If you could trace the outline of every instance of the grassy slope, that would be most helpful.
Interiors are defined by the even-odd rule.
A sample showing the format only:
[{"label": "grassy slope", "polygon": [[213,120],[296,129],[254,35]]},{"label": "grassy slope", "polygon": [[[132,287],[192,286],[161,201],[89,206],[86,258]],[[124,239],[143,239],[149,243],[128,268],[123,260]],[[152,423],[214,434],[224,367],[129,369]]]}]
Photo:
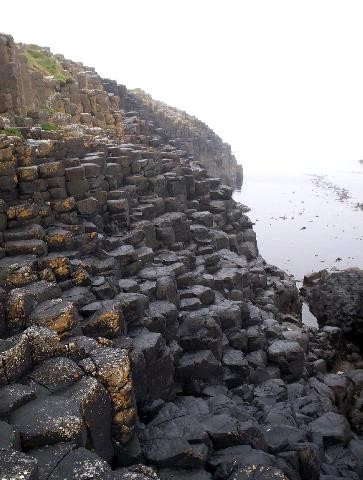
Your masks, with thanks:
[{"label": "grassy slope", "polygon": [[65,72],[59,62],[52,56],[43,51],[41,48],[35,45],[25,45],[24,48],[24,52],[28,62],[30,69],[34,70],[40,73],[45,76],[52,76],[58,80],[62,81],[66,81],[67,77]]}]

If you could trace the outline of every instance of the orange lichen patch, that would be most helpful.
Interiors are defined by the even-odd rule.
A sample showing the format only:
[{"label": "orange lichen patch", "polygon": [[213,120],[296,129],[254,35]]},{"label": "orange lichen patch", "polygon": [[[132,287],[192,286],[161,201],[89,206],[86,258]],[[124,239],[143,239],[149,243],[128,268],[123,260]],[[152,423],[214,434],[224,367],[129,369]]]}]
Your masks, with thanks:
[{"label": "orange lichen patch", "polygon": [[36,205],[34,205],[27,207],[25,206],[17,210],[17,218],[20,220],[26,220],[30,219],[34,217],[38,214],[38,209]]},{"label": "orange lichen patch", "polygon": [[32,157],[32,147],[22,144],[18,144],[20,145],[16,145],[15,150],[16,156],[18,160],[20,162],[19,166],[27,166],[23,163],[26,162],[30,164]]},{"label": "orange lichen patch", "polygon": [[64,230],[60,231],[58,231],[49,233],[47,237],[47,243],[49,247],[49,249],[58,250],[65,250],[73,245],[73,237],[71,232]]},{"label": "orange lichen patch", "polygon": [[25,265],[21,267],[15,264],[13,269],[9,271],[5,283],[5,288],[10,289],[25,286],[36,281],[37,277],[33,270],[32,265]]},{"label": "orange lichen patch", "polygon": [[116,439],[123,443],[127,442],[131,438],[136,418],[134,397],[130,363],[127,350],[104,347],[93,352],[91,356],[93,362],[96,368],[94,375],[104,386],[108,392],[111,398],[114,413],[113,422],[113,430]]},{"label": "orange lichen patch", "polygon": [[105,311],[101,313],[96,313],[98,314],[93,316],[88,323],[89,329],[103,330],[108,333],[106,334],[115,336],[121,333],[121,322],[122,314],[116,310],[108,310],[110,311]]},{"label": "orange lichen patch", "polygon": [[70,263],[68,257],[56,257],[44,259],[40,261],[40,267],[44,269],[45,268],[50,268],[54,273],[57,280],[64,280],[70,277],[71,273]]},{"label": "orange lichen patch", "polygon": [[10,207],[7,210],[7,214],[8,220],[13,220],[17,219],[22,220],[28,220],[38,215],[39,209],[37,205],[35,204],[28,205],[22,204],[24,205],[18,205]]},{"label": "orange lichen patch", "polygon": [[116,389],[119,389],[123,387],[128,383],[131,373],[130,363],[127,351],[119,349],[115,350],[106,348],[105,349],[98,351],[94,359],[97,367],[97,377],[103,384]]},{"label": "orange lichen patch", "polygon": [[9,296],[7,301],[6,308],[6,315],[8,328],[12,330],[14,329],[19,330],[24,324],[28,316],[34,305],[34,298],[26,292],[22,290],[16,291],[18,290],[14,289]]},{"label": "orange lichen patch", "polygon": [[115,412],[121,411],[133,405],[134,398],[133,385],[131,379],[126,385],[119,390],[109,390],[109,392]]},{"label": "orange lichen patch", "polygon": [[136,412],[134,408],[128,408],[116,413],[113,418],[113,423],[117,424],[121,424],[127,427],[129,427],[134,424]]},{"label": "orange lichen patch", "polygon": [[51,207],[54,211],[62,213],[63,212],[68,212],[74,210],[76,206],[76,203],[74,197],[69,197],[63,200],[55,200],[50,202]]},{"label": "orange lichen patch", "polygon": [[31,358],[30,347],[28,338],[23,334],[12,337],[11,339],[1,341],[5,344],[1,346],[3,350],[0,354],[0,364],[2,364],[4,368],[4,373],[8,382],[12,382],[16,380],[24,374],[31,364]]},{"label": "orange lichen patch", "polygon": [[16,206],[12,206],[7,209],[7,214],[8,220],[15,220],[16,216]]},{"label": "orange lichen patch", "polygon": [[136,418],[136,412],[134,408],[130,408],[119,412],[114,415],[113,420],[113,432],[116,439],[122,443],[126,443],[131,437],[134,429],[134,425]]},{"label": "orange lichen patch", "polygon": [[45,326],[51,329],[61,335],[76,325],[78,316],[77,311],[73,303],[65,301],[61,299],[56,299],[47,301],[37,307],[30,316],[27,321],[27,325],[36,325]]},{"label": "orange lichen patch", "polygon": [[39,278],[46,281],[51,282],[56,282],[56,278],[54,272],[49,268],[48,268],[41,270],[39,273]]},{"label": "orange lichen patch", "polygon": [[100,346],[108,347],[112,347],[114,344],[112,340],[103,337],[99,337],[95,339]]},{"label": "orange lichen patch", "polygon": [[90,280],[89,276],[87,272],[83,267],[79,266],[72,274],[71,276],[73,284],[77,286],[86,286],[90,284]]},{"label": "orange lichen patch", "polygon": [[10,274],[8,280],[9,286],[11,286],[15,288],[17,287],[24,286],[36,280],[36,275],[33,271],[30,266],[25,266]]},{"label": "orange lichen patch", "polygon": [[74,310],[73,306],[69,306],[69,307],[65,309],[62,313],[55,317],[54,317],[47,322],[47,326],[52,329],[59,334],[61,334],[68,330],[72,327],[75,326],[76,322],[74,316]]}]

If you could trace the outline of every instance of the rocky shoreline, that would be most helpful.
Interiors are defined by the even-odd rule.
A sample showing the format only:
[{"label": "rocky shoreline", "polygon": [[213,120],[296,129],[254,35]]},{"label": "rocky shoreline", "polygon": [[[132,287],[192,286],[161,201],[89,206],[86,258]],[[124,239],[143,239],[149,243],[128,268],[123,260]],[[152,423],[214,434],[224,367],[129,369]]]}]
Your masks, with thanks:
[{"label": "rocky shoreline", "polygon": [[209,160],[200,158],[203,134],[197,142],[194,128],[184,124],[182,137],[173,138],[176,124],[172,120],[168,129],[157,122],[167,122],[165,115],[158,113],[152,118],[134,105],[123,113],[116,129],[89,130],[79,137],[65,136],[64,131],[49,134],[38,125],[28,126],[22,137],[0,134],[0,297],[0,478],[8,480],[106,479],[111,480],[309,480],[362,479],[363,470],[363,368],[359,348],[344,337],[341,327],[328,323],[319,330],[310,329],[301,322],[301,299],[293,278],[261,259],[250,219],[246,216],[246,208],[232,199],[233,188],[214,176],[208,175]]}]

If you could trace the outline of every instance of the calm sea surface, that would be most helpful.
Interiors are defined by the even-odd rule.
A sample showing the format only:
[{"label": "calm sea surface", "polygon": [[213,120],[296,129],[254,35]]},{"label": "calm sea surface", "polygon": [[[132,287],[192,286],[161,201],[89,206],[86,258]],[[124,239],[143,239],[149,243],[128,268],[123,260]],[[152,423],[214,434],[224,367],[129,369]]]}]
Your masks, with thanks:
[{"label": "calm sea surface", "polygon": [[[278,266],[294,276],[297,281],[302,281],[305,274],[324,269],[331,270],[352,267],[359,267],[363,269],[363,163],[354,160],[343,165],[313,166],[294,173],[283,168],[268,172],[263,169],[246,168],[242,190],[234,193],[234,199],[252,208],[248,214],[254,223],[260,252],[267,262]],[[357,207],[361,202],[362,208]]]}]

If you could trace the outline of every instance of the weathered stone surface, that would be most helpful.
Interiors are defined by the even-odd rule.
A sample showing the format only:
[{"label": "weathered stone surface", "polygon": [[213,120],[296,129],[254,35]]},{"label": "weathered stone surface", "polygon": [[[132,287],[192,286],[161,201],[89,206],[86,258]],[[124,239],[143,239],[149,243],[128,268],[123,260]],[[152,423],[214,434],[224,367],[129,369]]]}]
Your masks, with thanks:
[{"label": "weathered stone surface", "polygon": [[97,336],[112,337],[126,333],[126,326],[121,302],[116,300],[106,300],[102,302],[97,310],[86,322],[83,326],[83,330],[86,335]]},{"label": "weathered stone surface", "polygon": [[21,452],[16,451],[12,450],[0,450],[0,475],[3,480],[13,480],[17,479],[32,480],[38,480],[38,468],[36,459],[28,456]]},{"label": "weathered stone surface", "polygon": [[110,459],[113,454],[113,449],[110,439],[111,415],[111,402],[104,388],[94,379],[88,377],[81,380],[63,392],[42,398],[37,398],[18,408],[10,416],[10,423],[21,433],[22,446],[26,448],[36,448],[60,442],[73,442],[77,445],[85,446],[88,431],[94,447],[101,456]]},{"label": "weathered stone surface", "polygon": [[32,370],[28,377],[31,381],[40,384],[52,393],[64,390],[72,385],[79,380],[84,374],[82,370],[78,367],[76,363],[69,359],[64,357],[54,357],[43,362]]},{"label": "weathered stone surface", "polygon": [[35,398],[35,393],[34,389],[28,386],[19,384],[13,384],[4,386],[0,390],[0,418],[5,418],[15,409]]},{"label": "weathered stone surface", "polygon": [[342,271],[329,273],[325,270],[311,275],[304,278],[304,284],[310,308],[321,326],[328,325],[336,326],[341,328],[348,338],[359,342],[361,336],[363,336],[363,271],[359,269],[349,269]]},{"label": "weathered stone surface", "polygon": [[47,244],[43,240],[33,239],[27,240],[16,240],[5,242],[5,251],[8,257],[9,256],[26,255],[30,255],[43,256],[47,254]]},{"label": "weathered stone surface", "polygon": [[165,336],[167,342],[174,341],[177,335],[178,323],[177,315],[178,317],[178,311],[176,307],[173,303],[166,301],[156,301],[149,304],[149,317],[145,323],[145,326],[151,330],[161,333]]},{"label": "weathered stone surface", "polygon": [[20,437],[18,432],[10,425],[4,421],[0,421],[0,449],[11,449],[20,450]]},{"label": "weathered stone surface", "polygon": [[126,324],[131,326],[132,324],[136,324],[140,321],[143,316],[145,311],[149,304],[149,300],[147,296],[140,293],[120,293],[115,299],[120,302],[121,307],[125,317]]},{"label": "weathered stone surface", "polygon": [[0,384],[10,383],[15,381],[27,372],[31,368],[32,364],[30,345],[27,337],[23,334],[20,334],[0,341],[0,358],[1,362],[0,375]]},{"label": "weathered stone surface", "polygon": [[309,429],[312,435],[317,435],[322,437],[325,446],[339,443],[346,444],[352,437],[352,433],[350,429],[349,424],[345,417],[341,415],[336,414],[332,412],[328,412],[313,421],[309,425]]},{"label": "weathered stone surface", "polygon": [[107,462],[101,459],[94,453],[82,447],[70,451],[56,466],[48,478],[51,480],[62,480],[66,478],[74,480],[81,478],[95,479],[100,480],[107,477],[107,474],[111,472],[110,467]]},{"label": "weathered stone surface", "polygon": [[211,379],[220,377],[222,373],[222,368],[220,364],[216,359],[210,350],[203,350],[191,353],[185,353],[180,359],[176,371],[178,376],[184,380],[191,379],[211,380]]},{"label": "weathered stone surface", "polygon": [[69,452],[75,448],[75,444],[69,443],[60,443],[56,445],[47,446],[36,449],[30,451],[28,455],[35,459],[36,459],[38,467],[39,473],[39,480],[46,480],[50,476],[57,466],[66,456]]},{"label": "weathered stone surface", "polygon": [[35,364],[52,357],[56,355],[56,354],[60,348],[60,339],[56,332],[45,327],[39,326],[34,326],[27,328],[24,332],[29,342],[32,361]]},{"label": "weathered stone surface", "polygon": [[130,440],[133,432],[136,415],[133,389],[131,367],[127,351],[122,349],[102,348],[92,353],[91,357],[96,369],[94,375],[104,386],[109,394],[112,402],[113,410],[112,428],[113,434],[118,441],[125,443]]},{"label": "weathered stone surface", "polygon": [[6,290],[27,285],[37,280],[35,273],[35,256],[30,255],[28,256],[22,256],[0,259],[0,286]]},{"label": "weathered stone surface", "polygon": [[47,327],[60,334],[62,334],[69,330],[77,324],[78,316],[77,310],[72,302],[64,301],[61,299],[55,299],[40,303],[34,310],[27,320],[27,325],[29,326],[34,325]]},{"label": "weathered stone surface", "polygon": [[304,353],[302,348],[296,341],[278,340],[271,344],[271,345],[268,349],[268,354],[270,361],[278,365],[282,376],[288,380],[294,380],[298,378],[302,375],[304,366]]}]

